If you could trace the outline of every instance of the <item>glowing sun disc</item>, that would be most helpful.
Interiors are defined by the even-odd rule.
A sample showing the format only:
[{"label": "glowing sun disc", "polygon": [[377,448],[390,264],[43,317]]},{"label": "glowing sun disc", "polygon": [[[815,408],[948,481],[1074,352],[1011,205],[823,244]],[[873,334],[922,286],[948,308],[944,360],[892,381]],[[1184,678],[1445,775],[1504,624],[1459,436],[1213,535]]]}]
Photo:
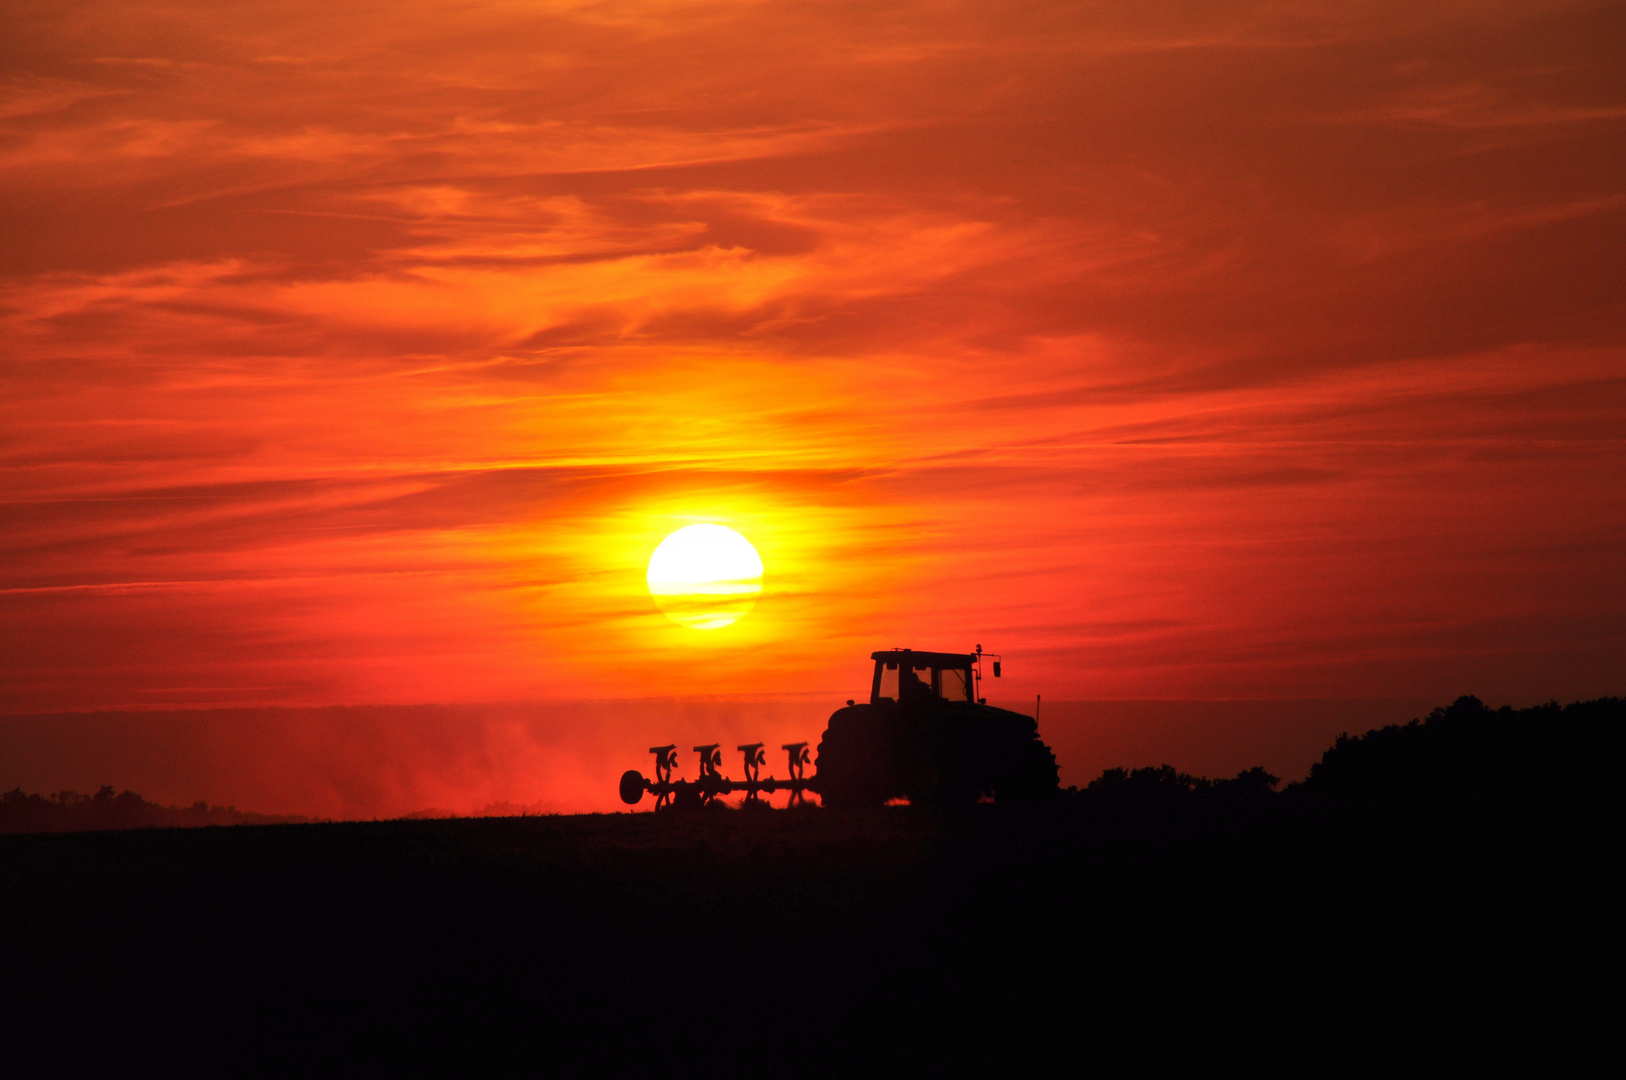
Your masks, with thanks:
[{"label": "glowing sun disc", "polygon": [[714,524],[695,524],[676,530],[664,539],[650,557],[646,578],[650,594],[665,615],[680,625],[695,629],[718,629],[735,623],[751,609],[762,589],[763,562],[746,537],[728,527]]}]

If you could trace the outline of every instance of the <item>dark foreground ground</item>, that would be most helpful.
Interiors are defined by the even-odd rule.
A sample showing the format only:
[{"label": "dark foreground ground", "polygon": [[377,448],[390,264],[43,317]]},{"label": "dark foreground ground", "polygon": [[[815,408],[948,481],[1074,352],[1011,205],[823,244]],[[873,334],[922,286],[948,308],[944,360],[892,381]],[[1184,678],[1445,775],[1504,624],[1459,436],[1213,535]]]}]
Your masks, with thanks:
[{"label": "dark foreground ground", "polygon": [[1547,1072],[1613,1041],[1619,929],[1620,810],[1614,787],[1556,782],[1446,792],[1307,785],[1279,795],[1240,784],[1219,794],[1148,773],[1035,807],[982,806],[947,817],[905,807],[850,814],[813,810],[166,829],[0,837],[0,1053],[6,1075],[578,1076],[1027,1074],[1230,1069],[1324,1073],[1455,1070],[1485,1060]]}]

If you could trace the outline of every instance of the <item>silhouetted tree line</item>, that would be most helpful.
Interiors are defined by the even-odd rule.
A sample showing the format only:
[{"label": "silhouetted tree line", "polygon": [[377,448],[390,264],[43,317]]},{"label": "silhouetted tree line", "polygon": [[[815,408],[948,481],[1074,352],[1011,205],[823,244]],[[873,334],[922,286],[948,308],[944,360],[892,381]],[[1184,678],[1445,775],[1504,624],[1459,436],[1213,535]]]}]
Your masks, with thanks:
[{"label": "silhouetted tree line", "polygon": [[1299,787],[1313,795],[1446,798],[1512,794],[1600,795],[1615,790],[1626,722],[1626,700],[1612,697],[1560,706],[1557,702],[1518,710],[1506,707],[1491,711],[1477,697],[1463,696],[1447,708],[1436,708],[1424,719],[1377,729],[1357,738],[1341,735]]},{"label": "silhouetted tree line", "polygon": [[1149,823],[1161,819],[1185,817],[1215,811],[1245,810],[1276,801],[1280,779],[1259,766],[1243,771],[1234,778],[1215,780],[1184,773],[1166,765],[1133,769],[1109,768],[1082,790],[1072,786],[1063,793],[1063,801],[1126,823]]},{"label": "silhouetted tree line", "polygon": [[1179,772],[1169,765],[1128,770],[1118,768],[1108,769],[1085,790],[1106,795],[1152,799],[1192,796],[1209,796],[1227,799],[1253,799],[1274,793],[1281,780],[1259,766],[1242,771],[1235,778],[1214,780]]},{"label": "silhouetted tree line", "polygon": [[1419,801],[1540,796],[1574,797],[1612,793],[1626,726],[1626,699],[1607,698],[1561,706],[1555,702],[1523,709],[1488,709],[1477,697],[1465,696],[1405,725],[1390,725],[1354,738],[1342,733],[1304,780],[1278,791],[1280,780],[1258,766],[1229,779],[1213,780],[1182,773],[1168,765],[1130,770],[1110,768],[1083,789],[1071,787],[1063,794],[1071,801],[1124,814],[1152,814],[1228,806],[1252,806],[1280,799],[1398,799]]},{"label": "silhouetted tree line", "polygon": [[304,817],[269,815],[240,811],[234,806],[213,806],[201,800],[188,807],[168,807],[150,802],[131,790],[116,793],[112,786],[102,786],[93,796],[67,790],[48,795],[26,793],[19,788],[0,794],[0,833],[57,832],[219,825],[295,823],[312,820]]}]

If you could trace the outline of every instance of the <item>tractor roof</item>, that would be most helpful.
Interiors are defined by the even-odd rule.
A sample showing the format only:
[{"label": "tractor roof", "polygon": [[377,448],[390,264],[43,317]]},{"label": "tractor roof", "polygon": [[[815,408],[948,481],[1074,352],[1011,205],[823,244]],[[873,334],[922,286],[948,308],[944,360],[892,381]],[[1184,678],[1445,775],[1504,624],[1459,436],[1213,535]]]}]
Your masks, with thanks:
[{"label": "tractor roof", "polygon": [[900,649],[872,652],[872,660],[895,662],[901,659],[906,660],[918,666],[958,668],[971,666],[976,660],[975,654],[957,654]]}]

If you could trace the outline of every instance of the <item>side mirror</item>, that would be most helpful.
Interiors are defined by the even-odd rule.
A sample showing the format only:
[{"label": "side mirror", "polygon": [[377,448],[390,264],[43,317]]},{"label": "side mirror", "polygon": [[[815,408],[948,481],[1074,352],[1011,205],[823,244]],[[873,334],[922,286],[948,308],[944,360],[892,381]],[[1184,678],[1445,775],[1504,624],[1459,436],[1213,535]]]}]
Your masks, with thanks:
[{"label": "side mirror", "polygon": [[1001,677],[1001,661],[995,660],[993,663],[993,676],[997,678]]}]

